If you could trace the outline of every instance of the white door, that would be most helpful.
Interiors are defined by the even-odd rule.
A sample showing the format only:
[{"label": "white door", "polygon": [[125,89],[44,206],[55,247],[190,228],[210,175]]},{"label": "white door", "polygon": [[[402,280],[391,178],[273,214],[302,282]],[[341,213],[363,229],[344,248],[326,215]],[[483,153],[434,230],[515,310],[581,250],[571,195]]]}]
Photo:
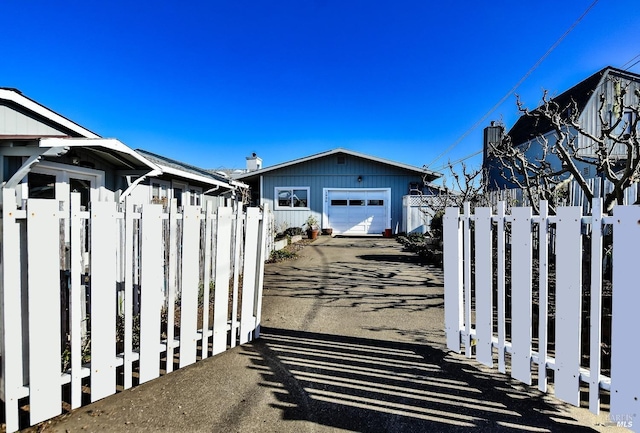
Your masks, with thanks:
[{"label": "white door", "polygon": [[382,189],[368,190],[364,189],[330,189],[325,192],[325,210],[326,222],[323,227],[332,228],[334,234],[360,235],[373,234],[382,234],[386,228],[389,228],[390,220],[390,189]]}]

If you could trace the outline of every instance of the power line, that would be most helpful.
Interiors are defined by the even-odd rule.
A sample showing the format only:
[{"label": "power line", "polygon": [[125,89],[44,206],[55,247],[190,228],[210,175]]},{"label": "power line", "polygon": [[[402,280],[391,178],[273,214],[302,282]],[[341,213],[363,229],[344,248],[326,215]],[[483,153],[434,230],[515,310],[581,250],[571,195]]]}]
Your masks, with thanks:
[{"label": "power line", "polygon": [[482,123],[500,106],[512,95],[515,91],[534,71],[550,54],[571,32],[577,25],[600,0],[594,0],[591,4],[585,11],[569,28],[546,52],[512,88],[512,89],[479,120],[475,123],[467,130],[453,143],[444,151],[437,156],[432,162],[426,166],[429,167],[443,156],[448,153],[460,143],[465,138]]},{"label": "power line", "polygon": [[[640,63],[640,60],[638,60],[632,64],[625,69],[625,70],[629,70],[630,69],[637,64]],[[640,54],[638,55],[639,57],[640,55]]]},{"label": "power line", "polygon": [[454,166],[464,161],[480,154],[483,153],[483,149],[481,149],[471,154],[452,162],[450,162],[440,167],[434,169],[432,170],[437,172],[443,170],[448,167],[450,166]]},{"label": "power line", "polygon": [[[454,166],[466,160],[476,156],[482,153],[483,149],[473,152],[473,153],[458,159],[452,162],[448,162],[448,163],[433,169],[435,171],[440,171],[450,166]],[[620,69],[627,71],[636,65],[640,63],[640,53],[639,53],[620,67]],[[598,88],[604,87],[607,83],[601,83]],[[631,64],[631,62],[635,62]]]},{"label": "power line", "polygon": [[640,53],[639,53],[623,65],[622,65],[621,69],[626,70],[627,70],[634,66],[640,62],[640,60],[636,61],[636,62],[629,66],[627,66],[635,60],[639,58],[640,58]]}]

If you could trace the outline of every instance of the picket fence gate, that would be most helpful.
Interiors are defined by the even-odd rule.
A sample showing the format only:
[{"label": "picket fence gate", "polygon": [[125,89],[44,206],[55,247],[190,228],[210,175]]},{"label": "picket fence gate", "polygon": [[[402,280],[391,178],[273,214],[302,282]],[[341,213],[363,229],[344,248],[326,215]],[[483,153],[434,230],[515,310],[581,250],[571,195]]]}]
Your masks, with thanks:
[{"label": "picket fence gate", "polygon": [[[499,202],[494,215],[489,208],[477,208],[471,213],[469,203],[465,203],[462,216],[457,208],[447,208],[443,222],[444,238],[445,316],[447,348],[470,358],[475,354],[476,361],[506,373],[509,366],[511,377],[530,385],[537,375],[538,390],[547,392],[548,381],[553,380],[555,397],[579,407],[581,386],[588,389],[590,411],[598,415],[603,393],[609,392],[611,421],[638,429],[638,420],[634,417],[640,413],[640,375],[636,332],[640,327],[640,288],[638,284],[638,249],[640,245],[640,206],[616,206],[611,216],[603,215],[601,201],[595,199],[591,215],[583,216],[581,207],[559,207],[555,216],[549,216],[547,202],[541,202],[540,215],[533,215],[530,207],[513,208],[507,215],[504,202]],[[603,316],[603,284],[610,276],[603,277],[603,262],[611,276],[610,327]],[[603,371],[602,341],[610,341],[610,367]],[[602,250],[612,236],[613,242],[610,254]],[[534,265],[539,277],[534,278]]]},{"label": "picket fence gate", "polygon": [[[92,202],[88,211],[81,210],[79,193],[72,194],[69,209],[64,210],[61,201],[36,199],[27,200],[24,209],[16,209],[14,191],[6,188],[3,192],[2,229],[1,323],[2,351],[1,392],[7,431],[16,431],[26,423],[33,425],[61,414],[63,409],[73,409],[158,377],[182,367],[257,338],[259,333],[265,248],[265,226],[260,208],[236,209],[222,207],[215,210],[189,206],[178,212],[174,201],[166,213],[161,205],[149,204],[137,209],[128,201],[124,207],[112,202]],[[28,422],[24,408],[28,403]]]}]

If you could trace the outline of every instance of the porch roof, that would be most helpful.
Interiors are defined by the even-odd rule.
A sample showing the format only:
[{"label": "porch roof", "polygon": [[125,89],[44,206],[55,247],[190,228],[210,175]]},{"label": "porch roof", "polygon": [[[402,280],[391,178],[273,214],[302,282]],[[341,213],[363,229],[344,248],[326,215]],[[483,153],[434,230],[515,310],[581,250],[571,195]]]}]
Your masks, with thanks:
[{"label": "porch roof", "polygon": [[92,138],[43,138],[39,140],[39,147],[44,148],[63,148],[68,149],[76,147],[86,148],[98,154],[107,161],[115,166],[123,169],[152,171],[157,172],[155,176],[163,172],[159,166],[143,156],[137,153],[123,143],[116,139]]}]

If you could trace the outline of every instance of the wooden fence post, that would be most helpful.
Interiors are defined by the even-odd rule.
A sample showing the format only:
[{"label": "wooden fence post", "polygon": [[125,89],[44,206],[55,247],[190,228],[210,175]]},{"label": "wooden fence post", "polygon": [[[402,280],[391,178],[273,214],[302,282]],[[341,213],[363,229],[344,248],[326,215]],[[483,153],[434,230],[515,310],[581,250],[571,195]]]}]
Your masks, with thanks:
[{"label": "wooden fence post", "polygon": [[602,265],[603,255],[602,204],[603,206],[602,198],[593,198],[592,203],[591,238],[591,256],[590,260],[591,272],[591,277],[590,334],[590,362],[589,393],[589,408],[592,413],[599,414],[600,404],[600,388],[602,324]]},{"label": "wooden fence post", "polygon": [[260,334],[262,304],[264,273],[264,265],[267,257],[266,246],[267,238],[270,237],[267,228],[267,218],[269,208],[267,203],[265,203],[262,208],[261,223],[259,231],[258,246],[258,257],[257,266],[255,271],[257,275],[255,298],[254,313],[256,320],[254,338],[259,338]]},{"label": "wooden fence post", "polygon": [[90,297],[91,301],[91,398],[92,402],[113,394],[116,390],[116,371],[115,367],[116,355],[116,277],[116,244],[119,240],[116,221],[116,203],[93,201],[91,205],[91,258],[90,263],[91,277],[90,281],[91,293]]},{"label": "wooden fence post", "polygon": [[61,333],[60,322],[60,255],[58,202],[54,200],[30,199],[27,204],[28,297],[29,329],[29,359],[30,421],[33,425],[60,414],[62,409],[60,401],[60,374]]},{"label": "wooden fence post", "polygon": [[498,347],[498,370],[502,373],[506,373],[505,355],[506,349],[506,321],[505,314],[506,310],[505,295],[505,273],[506,275],[505,264],[506,249],[505,240],[505,202],[501,201],[497,203],[496,230],[497,243],[496,241],[497,254],[496,258],[497,264],[497,315]]},{"label": "wooden fence post", "polygon": [[19,427],[19,417],[18,408],[19,390],[23,385],[24,378],[22,365],[23,359],[22,341],[23,335],[21,324],[22,320],[21,294],[22,290],[22,276],[20,234],[20,228],[16,220],[17,212],[15,190],[10,188],[2,188],[3,199],[2,206],[2,297],[0,304],[3,322],[2,327],[3,337],[2,357],[3,399],[5,403],[5,422],[7,431],[17,431]]},{"label": "wooden fence post", "polygon": [[511,338],[512,344],[512,377],[531,385],[531,363],[532,331],[531,317],[532,313],[532,246],[531,207],[512,208],[511,217],[512,232],[511,253],[511,290],[512,312],[511,316],[512,326]]},{"label": "wooden fence post", "polygon": [[491,208],[484,207],[475,209],[475,293],[476,317],[476,357],[479,362],[489,367],[493,366],[492,338],[493,334],[493,292],[492,237]]},{"label": "wooden fence post", "polygon": [[71,193],[70,204],[70,301],[69,307],[70,311],[71,376],[71,408],[75,409],[81,406],[82,402],[81,374],[82,360],[82,323],[85,318],[82,314],[86,300],[83,296],[81,276],[84,272],[82,265],[82,257],[84,245],[81,241],[84,227],[80,213],[81,197],[80,193]]},{"label": "wooden fence post", "polygon": [[467,358],[472,358],[472,345],[471,330],[472,332],[471,314],[472,310],[471,293],[472,280],[471,275],[471,222],[470,203],[466,201],[463,205],[464,213],[462,220],[463,264],[463,283],[464,299],[463,303],[464,317],[464,340],[465,354]]},{"label": "wooden fence post", "polygon": [[614,248],[613,253],[613,284],[614,290],[612,304],[611,378],[611,403],[610,414],[613,419],[620,419],[628,423],[631,417],[636,417],[633,421],[638,422],[636,415],[640,413],[640,377],[637,358],[638,349],[637,336],[640,296],[638,288],[638,260],[636,251],[640,242],[640,206],[619,206],[614,208],[613,217],[614,222],[613,227]]},{"label": "wooden fence post", "polygon": [[556,304],[555,373],[554,380],[556,397],[576,406],[580,405],[580,388],[579,384],[580,370],[581,321],[582,299],[582,248],[581,221],[582,209],[578,207],[557,207],[556,240]]},{"label": "wooden fence post", "polygon": [[163,269],[164,257],[162,234],[162,206],[158,204],[145,204],[142,209],[141,222],[141,284],[140,327],[140,346],[139,379],[140,384],[159,377],[159,354],[161,323],[161,310],[163,302],[164,281],[164,273]]},{"label": "wooden fence post", "polygon": [[549,229],[548,212],[548,201],[542,200],[539,207],[540,211],[538,233],[539,233],[538,242],[539,273],[538,286],[539,290],[538,331],[538,389],[542,392],[547,392],[547,373],[546,368],[548,336],[548,254]]},{"label": "wooden fence post", "polygon": [[457,353],[461,353],[461,340],[460,333],[463,323],[462,246],[462,234],[458,208],[447,208],[443,220],[443,256],[444,278],[445,313],[445,328],[446,332],[447,348]]},{"label": "wooden fence post", "polygon": [[257,240],[259,235],[259,228],[260,210],[257,208],[247,208],[246,215],[245,245],[244,254],[244,266],[242,290],[242,296],[240,332],[240,344],[243,344],[253,339],[254,331],[256,325],[254,315],[257,261],[259,259],[257,249],[258,245],[250,240]]},{"label": "wooden fence post", "polygon": [[200,271],[199,266],[200,238],[200,228],[201,214],[199,206],[185,206],[183,212],[182,260],[181,291],[180,336],[180,359],[179,364],[181,368],[196,362],[198,334],[197,322],[199,280]]},{"label": "wooden fence post", "polygon": [[213,355],[224,352],[227,348],[227,333],[229,294],[229,286],[231,274],[231,251],[232,208],[218,208],[217,213],[217,231],[215,282],[215,292],[213,326]]}]

